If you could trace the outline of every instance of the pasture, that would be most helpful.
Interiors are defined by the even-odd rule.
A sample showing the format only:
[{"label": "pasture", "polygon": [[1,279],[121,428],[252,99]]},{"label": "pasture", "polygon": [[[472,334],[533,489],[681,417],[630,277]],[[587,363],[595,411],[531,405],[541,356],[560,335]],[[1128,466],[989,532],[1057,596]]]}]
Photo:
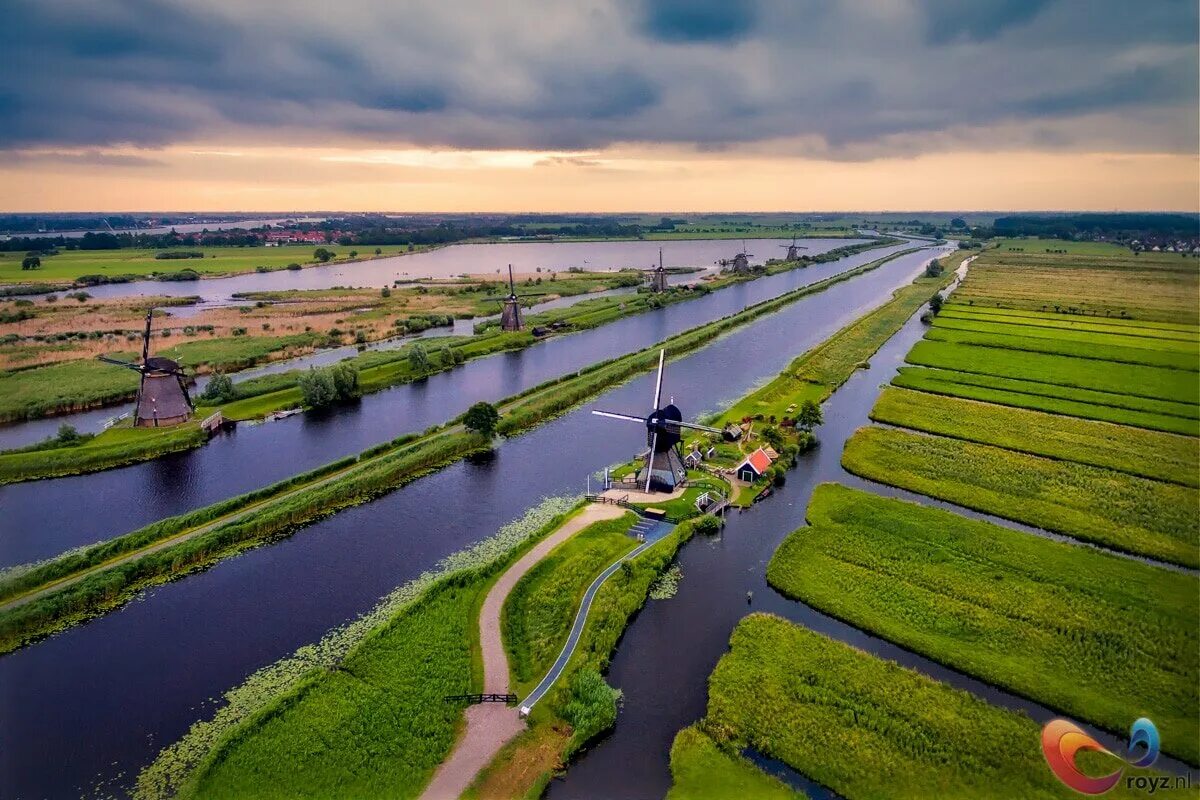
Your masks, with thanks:
[{"label": "pasture", "polygon": [[932,508],[826,483],[816,489],[807,511],[808,526],[789,535],[768,566],[768,582],[784,594],[961,671],[1033,699],[1056,710],[1123,735],[1138,716],[1151,716],[1163,736],[1164,749],[1194,764],[1200,762],[1200,634],[1195,623],[1200,610],[1196,578],[1085,548],[1053,541]]},{"label": "pasture", "polygon": [[[1048,771],[1039,745],[1040,727],[1026,716],[1000,708],[891,662],[880,659],[773,616],[753,613],[741,621],[731,637],[731,650],[721,659],[710,679],[707,714],[702,724],[722,748],[748,746],[787,763],[805,775],[845,797],[927,798],[931,796],[985,798],[1068,798],[1077,796]],[[1119,787],[1109,797],[1135,796]],[[1122,762],[1109,758],[1103,765],[1110,769]]]},{"label": "pasture", "polygon": [[873,421],[1030,454],[1106,468],[1144,477],[1195,487],[1200,485],[1197,467],[1200,462],[1200,438],[1141,430],[1123,425],[1073,418],[965,399],[946,397],[898,388],[888,388],[883,391],[871,413]]},{"label": "pasture", "polygon": [[1200,409],[1193,405],[1093,390],[1079,389],[1053,384],[938,369],[915,367],[902,367],[892,381],[893,385],[925,392],[1071,416],[1193,436],[1200,434]]},{"label": "pasture", "polygon": [[1160,482],[1088,465],[1028,455],[997,447],[898,430],[869,427],[859,429],[846,444],[841,464],[853,474],[977,510],[1123,551],[1193,567],[1200,566],[1200,534],[1197,523],[1200,495],[1195,488]]}]

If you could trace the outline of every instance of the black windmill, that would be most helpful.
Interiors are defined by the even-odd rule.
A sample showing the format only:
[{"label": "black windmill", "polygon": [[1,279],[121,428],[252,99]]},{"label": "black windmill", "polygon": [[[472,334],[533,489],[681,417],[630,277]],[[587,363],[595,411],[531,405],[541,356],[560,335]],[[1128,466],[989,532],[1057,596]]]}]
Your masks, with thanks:
[{"label": "black windmill", "polygon": [[788,261],[794,261],[799,260],[800,256],[798,251],[801,250],[808,249],[807,247],[798,245],[796,243],[796,237],[794,234],[790,245],[780,245],[780,247],[786,248],[787,252],[785,260]]},{"label": "black windmill", "polygon": [[742,251],[738,253],[731,259],[723,259],[718,263],[723,267],[730,267],[734,272],[745,273],[750,271],[750,265],[749,260],[754,255],[747,252],[744,240],[742,246]]},{"label": "black windmill", "polygon": [[664,372],[665,350],[661,350],[652,411],[645,417],[599,410],[591,411],[595,415],[641,424],[646,427],[648,451],[643,455],[644,462],[636,477],[639,484],[644,484],[646,492],[659,491],[671,492],[679,485],[686,482],[687,470],[683,463],[681,452],[681,429],[685,428],[720,434],[724,433],[720,429],[684,422],[681,411],[672,401],[664,407],[660,406]]},{"label": "black windmill", "polygon": [[515,284],[511,263],[508,267],[509,272],[510,294],[503,300],[504,306],[501,315],[501,330],[506,331],[520,331],[522,328],[519,299],[515,291]]},{"label": "black windmill", "polygon": [[659,263],[657,267],[649,269],[649,288],[651,292],[657,293],[666,292],[668,286],[666,273],[663,264],[663,250],[660,246],[659,253]]},{"label": "black windmill", "polygon": [[147,311],[141,363],[127,362],[99,355],[100,360],[136,371],[141,375],[137,397],[133,425],[140,427],[155,427],[172,425],[187,421],[192,416],[193,406],[185,386],[185,375],[177,362],[168,358],[149,355],[153,309]]}]

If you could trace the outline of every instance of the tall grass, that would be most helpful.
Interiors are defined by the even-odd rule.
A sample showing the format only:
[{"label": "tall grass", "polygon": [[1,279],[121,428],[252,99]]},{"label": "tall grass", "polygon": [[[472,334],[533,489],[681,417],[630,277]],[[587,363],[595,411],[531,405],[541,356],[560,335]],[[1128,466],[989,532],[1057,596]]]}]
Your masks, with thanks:
[{"label": "tall grass", "polygon": [[1200,496],[1194,488],[1159,482],[1086,465],[1031,456],[994,447],[940,437],[869,427],[860,429],[847,441],[841,463],[851,473],[960,505],[1132,553],[1193,567],[1200,566],[1200,532],[1197,518]]},{"label": "tall grass", "polygon": [[795,791],[778,779],[765,773],[750,761],[731,749],[723,749],[705,733],[699,724],[681,730],[674,739],[670,753],[670,767],[673,782],[665,800],[746,800],[751,797],[760,800],[802,800],[807,796]]},{"label": "tall grass", "polygon": [[[776,617],[755,613],[742,620],[731,637],[731,651],[723,657],[710,678],[708,711],[702,727],[722,747],[750,746],[789,765],[844,797],[926,798],[931,797],[1028,799],[1077,797],[1048,770],[1041,752],[1039,726],[1025,715],[1002,709],[889,661],[884,661]],[[1143,796],[1121,786],[1107,796],[1128,797]],[[1110,769],[1122,763],[1110,757],[1104,765]]]},{"label": "tall grass", "polygon": [[[1015,326],[1005,332],[983,332],[935,326],[926,333],[927,340],[1032,353],[1044,353],[1127,364],[1144,365],[1195,372],[1200,368],[1200,361],[1195,350],[1182,351],[1132,346],[1095,341],[1077,341],[1054,337],[1023,335],[1023,329]],[[1147,339],[1142,342],[1152,342],[1156,340]]]},{"label": "tall grass", "polygon": [[793,532],[774,554],[767,571],[768,582],[782,593],[966,673],[1031,698],[1054,709],[1123,734],[1138,716],[1150,716],[1161,731],[1165,750],[1195,764],[1200,762],[1200,648],[1198,579],[1089,549],[1049,540],[931,508],[826,483],[815,490],[807,512],[809,526]]},{"label": "tall grass", "polygon": [[86,473],[151,459],[170,453],[198,447],[206,440],[206,434],[194,423],[158,429],[114,427],[78,446],[52,448],[15,453],[0,454],[0,484]]},{"label": "tall grass", "polygon": [[1200,486],[1200,439],[1057,415],[889,387],[883,391],[871,412],[872,420],[958,439],[996,446],[1011,450],[1102,467],[1144,477],[1192,486]]}]

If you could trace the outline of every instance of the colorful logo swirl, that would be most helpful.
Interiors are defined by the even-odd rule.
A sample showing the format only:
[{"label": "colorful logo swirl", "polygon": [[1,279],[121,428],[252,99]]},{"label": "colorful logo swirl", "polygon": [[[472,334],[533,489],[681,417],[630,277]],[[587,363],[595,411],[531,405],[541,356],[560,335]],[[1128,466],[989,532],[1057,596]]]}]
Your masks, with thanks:
[{"label": "colorful logo swirl", "polygon": [[[1054,719],[1043,728],[1041,740],[1043,752],[1051,770],[1061,782],[1078,792],[1089,795],[1098,795],[1108,791],[1119,781],[1124,767],[1104,776],[1090,777],[1079,770],[1075,763],[1076,754],[1082,751],[1094,751],[1118,757],[1074,724],[1063,719]],[[1159,734],[1153,723],[1147,718],[1139,718],[1133,724],[1130,732],[1128,765],[1136,767],[1148,767],[1154,763],[1159,753]],[[1141,746],[1145,746],[1145,752],[1135,758],[1134,753]]]}]

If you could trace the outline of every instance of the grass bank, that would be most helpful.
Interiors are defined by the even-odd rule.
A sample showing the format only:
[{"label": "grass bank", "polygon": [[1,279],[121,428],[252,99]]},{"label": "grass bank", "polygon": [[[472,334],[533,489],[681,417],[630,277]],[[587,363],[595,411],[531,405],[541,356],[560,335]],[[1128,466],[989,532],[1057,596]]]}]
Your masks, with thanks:
[{"label": "grass bank", "polygon": [[[769,615],[752,614],[741,621],[731,637],[731,650],[721,659],[710,679],[708,709],[700,728],[726,753],[748,747],[787,763],[806,776],[845,797],[927,798],[933,790],[940,796],[983,798],[1068,798],[1077,796],[1047,769],[1040,748],[1040,727],[1025,715],[1002,709],[912,671]],[[1142,796],[1118,786],[1110,797]],[[1124,763],[1107,757],[1102,764],[1110,770]]]},{"label": "grass bank", "polygon": [[815,490],[807,512],[809,526],[792,533],[774,554],[767,571],[768,582],[783,594],[956,669],[1122,735],[1139,715],[1151,718],[1161,732],[1164,750],[1194,764],[1200,763],[1200,693],[1200,643],[1195,622],[1200,611],[1196,578],[1088,549],[1049,540],[935,509],[826,483]]},{"label": "grass bank", "polygon": [[750,797],[762,800],[800,800],[808,796],[794,790],[775,777],[767,774],[739,753],[723,749],[698,726],[683,729],[675,738],[670,753],[670,767],[673,782],[665,800],[745,800]]},{"label": "grass bank", "polygon": [[115,426],[76,446],[33,450],[10,453],[0,453],[0,485],[22,481],[89,473],[156,458],[166,454],[201,446],[208,438],[196,421],[167,428],[135,428],[128,425]]},{"label": "grass bank", "polygon": [[1200,537],[1196,516],[1200,501],[1196,488],[1164,483],[1083,464],[1044,458],[954,439],[871,427],[859,429],[846,444],[841,463],[850,473],[973,509],[1127,552],[1193,567],[1200,566]]}]

